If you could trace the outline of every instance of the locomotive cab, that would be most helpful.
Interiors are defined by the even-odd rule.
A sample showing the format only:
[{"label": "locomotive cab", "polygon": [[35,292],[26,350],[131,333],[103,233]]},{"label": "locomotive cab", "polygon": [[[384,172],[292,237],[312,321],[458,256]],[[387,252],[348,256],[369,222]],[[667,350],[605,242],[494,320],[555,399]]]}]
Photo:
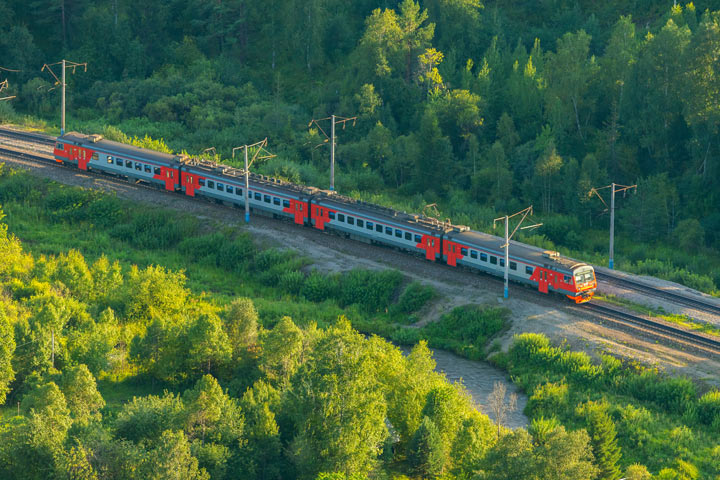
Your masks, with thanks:
[{"label": "locomotive cab", "polygon": [[577,303],[583,303],[589,301],[592,297],[597,286],[596,278],[595,276],[593,267],[587,265],[583,265],[573,269],[573,277],[576,294],[575,296],[568,295],[569,298],[573,299]]}]

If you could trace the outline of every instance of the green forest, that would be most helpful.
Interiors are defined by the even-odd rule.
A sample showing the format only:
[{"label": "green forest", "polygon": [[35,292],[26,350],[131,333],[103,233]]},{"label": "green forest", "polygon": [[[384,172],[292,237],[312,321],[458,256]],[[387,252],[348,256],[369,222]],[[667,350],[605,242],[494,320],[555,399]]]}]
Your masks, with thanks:
[{"label": "green forest", "polygon": [[[437,322],[419,327],[419,312],[439,295],[430,286],[410,281],[399,272],[354,270],[341,274],[316,271],[308,260],[281,248],[261,249],[240,225],[202,224],[192,215],[153,209],[108,194],[58,185],[0,165],[0,479],[93,479],[406,480],[410,479],[485,480],[687,480],[720,478],[720,391],[602,352],[594,358],[536,334],[517,335],[506,352],[494,340],[509,327],[509,311],[496,305],[469,305],[447,312]],[[65,58],[88,66],[68,71],[68,129],[198,156],[214,146],[217,160],[232,163],[232,148],[267,138],[276,157],[254,167],[263,173],[323,188],[330,184],[326,116],[358,117],[338,129],[336,189],[341,193],[414,212],[436,202],[442,217],[492,233],[492,218],[533,205],[542,227],[522,240],[601,264],[607,263],[608,215],[602,202],[588,192],[613,182],[638,186],[637,192],[617,197],[616,267],[659,276],[717,295],[720,287],[720,10],[719,2],[544,0],[539,2],[270,0],[0,0],[0,81],[8,79],[10,101],[0,101],[0,120],[59,134],[60,93],[51,74],[41,68]],[[435,372],[430,348],[443,348],[472,359],[489,359],[528,394],[528,427],[511,430],[475,409],[467,391]],[[413,346],[404,356],[398,344]]]},{"label": "green forest", "polygon": [[[305,260],[284,249],[259,249],[246,232],[174,211],[155,210],[109,194],[60,185],[0,165],[0,370],[0,479],[143,479],[355,480],[366,479],[551,480],[624,479],[691,480],[720,476],[720,391],[605,353],[595,359],[534,333],[516,336],[507,353],[492,339],[508,328],[509,312],[501,307],[470,305],[456,308],[424,328],[416,325],[418,312],[438,294],[431,287],[405,279],[399,272],[354,270],[341,274],[317,272]],[[488,358],[528,394],[529,427],[509,430],[477,410],[467,391],[435,371],[430,347],[448,349],[471,359]],[[396,344],[413,347],[405,356]]]},{"label": "green forest", "polygon": [[[555,0],[536,2],[482,2],[474,0],[335,1],[166,0],[158,3],[135,0],[0,0],[0,64],[2,73],[17,99],[0,103],[0,120],[34,124],[58,133],[59,90],[44,65],[66,59],[88,65],[69,72],[68,128],[93,133],[117,128],[131,137],[163,139],[174,150],[198,154],[212,146],[227,161],[233,148],[269,137],[269,150],[278,156],[260,167],[261,172],[326,188],[329,184],[329,150],[321,130],[308,122],[334,114],[358,119],[338,129],[338,191],[415,212],[435,202],[444,218],[491,232],[492,218],[533,205],[543,225],[528,242],[566,252],[601,265],[607,262],[609,220],[605,205],[588,191],[612,183],[638,185],[637,193],[618,198],[618,268],[664,277],[710,293],[720,287],[720,134],[720,72],[720,5],[712,0],[686,4],[645,0],[603,2]],[[329,122],[320,122],[323,131],[329,132]]]}]

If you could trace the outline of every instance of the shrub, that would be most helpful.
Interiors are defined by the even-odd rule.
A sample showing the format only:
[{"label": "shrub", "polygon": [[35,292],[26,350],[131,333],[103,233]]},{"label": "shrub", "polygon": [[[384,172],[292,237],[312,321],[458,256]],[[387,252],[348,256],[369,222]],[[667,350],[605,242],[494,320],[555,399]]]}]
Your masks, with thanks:
[{"label": "shrub", "polygon": [[282,291],[295,295],[299,294],[303,287],[305,280],[305,276],[302,272],[296,271],[289,271],[291,272],[286,272],[280,276],[279,281],[279,286]]},{"label": "shrub", "polygon": [[402,275],[398,272],[393,270],[377,271],[355,269],[341,277],[339,300],[342,306],[358,304],[371,311],[375,312],[387,309],[396,291],[402,280]]},{"label": "shrub", "polygon": [[474,359],[485,358],[484,347],[488,339],[505,328],[509,311],[502,308],[483,308],[473,305],[454,308],[450,313],[443,315],[439,321],[429,324],[422,329],[423,335],[428,338],[432,346],[451,350],[458,354]]},{"label": "shrub", "polygon": [[176,246],[186,235],[192,235],[196,228],[196,223],[188,218],[178,219],[167,211],[150,211],[139,212],[133,216],[129,223],[118,225],[110,231],[110,236],[128,242],[139,248],[156,249],[162,249]]},{"label": "shrub", "polygon": [[396,304],[391,307],[391,312],[395,314],[408,314],[419,311],[425,304],[436,296],[436,292],[434,288],[428,285],[423,285],[418,282],[413,282],[404,290]]},{"label": "shrub", "polygon": [[334,276],[328,276],[315,271],[313,271],[306,279],[304,284],[301,290],[301,294],[308,300],[314,302],[321,302],[335,297],[338,289],[338,282]]},{"label": "shrub", "polygon": [[699,400],[697,405],[698,411],[698,417],[701,422],[707,425],[712,425],[714,421],[720,422],[720,391],[716,390],[705,393]]},{"label": "shrub", "polygon": [[565,383],[558,383],[548,382],[535,388],[535,389],[528,402],[528,408],[534,418],[539,414],[544,414],[553,415],[566,408],[568,404],[568,385]]}]

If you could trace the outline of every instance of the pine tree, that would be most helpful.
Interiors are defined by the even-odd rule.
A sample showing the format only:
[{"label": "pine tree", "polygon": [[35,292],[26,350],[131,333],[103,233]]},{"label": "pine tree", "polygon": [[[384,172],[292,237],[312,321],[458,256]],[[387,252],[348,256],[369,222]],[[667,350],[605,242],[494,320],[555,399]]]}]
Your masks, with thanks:
[{"label": "pine tree", "polygon": [[601,469],[597,480],[616,480],[620,478],[620,471],[618,464],[621,457],[621,451],[616,439],[616,430],[613,421],[600,405],[593,404],[586,406],[588,426],[588,432],[590,433],[593,450],[597,466]]},{"label": "pine tree", "polygon": [[430,478],[438,476],[443,473],[445,455],[442,438],[436,425],[429,417],[425,416],[422,422],[416,431],[410,443],[408,454],[408,459],[412,468],[417,475],[426,478]]}]

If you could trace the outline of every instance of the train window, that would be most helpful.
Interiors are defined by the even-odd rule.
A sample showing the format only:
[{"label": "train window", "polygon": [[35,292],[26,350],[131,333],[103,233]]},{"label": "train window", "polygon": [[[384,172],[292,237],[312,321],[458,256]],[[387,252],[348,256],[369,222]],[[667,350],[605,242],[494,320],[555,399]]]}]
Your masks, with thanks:
[{"label": "train window", "polygon": [[369,221],[366,224],[366,228],[369,230],[374,230],[374,223]]},{"label": "train window", "polygon": [[525,269],[526,274],[528,275],[532,275],[533,273],[533,268],[530,266],[526,266]]},{"label": "train window", "polygon": [[500,266],[503,267],[505,266],[505,260],[502,258],[500,258]]},{"label": "train window", "polygon": [[91,157],[91,160],[97,161],[99,157],[97,153],[93,153]]},{"label": "train window", "polygon": [[57,143],[57,144],[56,148],[60,150],[64,150],[64,144],[62,143]]},{"label": "train window", "polygon": [[414,234],[414,239],[415,243],[420,243],[422,242],[422,238],[421,236],[416,234],[415,236]]},{"label": "train window", "polygon": [[512,261],[510,261],[509,264],[509,268],[512,270],[517,270],[517,263]]},{"label": "train window", "polygon": [[357,222],[357,226],[361,228],[364,227],[364,221],[362,219],[358,219]]},{"label": "train window", "polygon": [[207,182],[207,186],[214,189],[215,187],[215,182],[211,180],[208,180]]},{"label": "train window", "polygon": [[377,224],[375,228],[376,228],[376,232],[381,233],[383,232],[383,226],[379,224]]},{"label": "train window", "polygon": [[141,171],[142,171],[143,165],[140,163],[136,162],[135,165],[135,169]]},{"label": "train window", "polygon": [[354,217],[348,216],[347,218],[347,222],[349,225],[353,225],[355,224],[355,220]]},{"label": "train window", "polygon": [[473,250],[470,250],[470,257],[474,259],[476,259],[478,258],[477,251]]},{"label": "train window", "polygon": [[261,195],[259,192],[255,192],[254,195],[255,200],[256,200],[260,201],[262,196]]},{"label": "train window", "polygon": [[220,183],[217,183],[217,190],[222,191],[224,191],[224,184]]},{"label": "train window", "polygon": [[571,277],[566,275],[564,275],[563,279],[564,283],[569,284],[571,284]]},{"label": "train window", "polygon": [[241,196],[243,195],[243,190],[241,188],[237,188],[235,191],[236,195]]},{"label": "train window", "polygon": [[151,173],[152,171],[152,167],[149,165],[144,165],[144,171],[147,173]]},{"label": "train window", "polygon": [[282,203],[284,208],[290,208],[290,201],[285,199],[283,199]]},{"label": "train window", "polygon": [[412,240],[412,234],[408,232],[405,232],[405,240],[410,241]]},{"label": "train window", "polygon": [[273,197],[273,204],[278,206],[282,203],[281,202],[280,198],[276,197]]},{"label": "train window", "polygon": [[393,233],[393,229],[389,227],[385,227],[385,233],[388,235],[392,235]]},{"label": "train window", "polygon": [[272,201],[270,196],[268,195],[264,195],[264,202],[267,203],[271,203]]},{"label": "train window", "polygon": [[228,185],[226,189],[227,192],[231,194],[235,193],[234,192],[234,187],[229,185]]},{"label": "train window", "polygon": [[467,256],[468,255],[468,251],[467,248],[461,248],[461,253],[463,256]]},{"label": "train window", "polygon": [[343,222],[345,222],[345,215],[343,214],[338,214],[338,221]]},{"label": "train window", "polygon": [[333,220],[337,217],[336,216],[335,212],[329,211],[328,215],[331,220]]},{"label": "train window", "polygon": [[395,231],[395,236],[399,238],[402,238],[403,232],[401,230],[397,229]]},{"label": "train window", "polygon": [[486,253],[481,253],[480,256],[480,260],[484,262],[486,262],[488,261],[488,257]]},{"label": "train window", "polygon": [[161,168],[159,167],[154,167],[154,174],[156,175],[160,175],[161,173]]},{"label": "train window", "polygon": [[[117,165],[119,166],[123,166],[124,164],[122,159],[118,158],[115,159]],[[111,156],[110,158],[112,158]]]},{"label": "train window", "polygon": [[133,162],[129,160],[126,160],[125,164],[126,168],[132,168],[133,166]]},{"label": "train window", "polygon": [[113,164],[113,157],[111,156],[107,156],[107,163],[109,164]]},{"label": "train window", "polygon": [[497,257],[493,256],[490,256],[490,263],[494,265],[498,264],[497,263]]},{"label": "train window", "polygon": [[198,183],[201,187],[206,185],[206,183],[205,179],[200,178],[199,180],[198,178]]}]

